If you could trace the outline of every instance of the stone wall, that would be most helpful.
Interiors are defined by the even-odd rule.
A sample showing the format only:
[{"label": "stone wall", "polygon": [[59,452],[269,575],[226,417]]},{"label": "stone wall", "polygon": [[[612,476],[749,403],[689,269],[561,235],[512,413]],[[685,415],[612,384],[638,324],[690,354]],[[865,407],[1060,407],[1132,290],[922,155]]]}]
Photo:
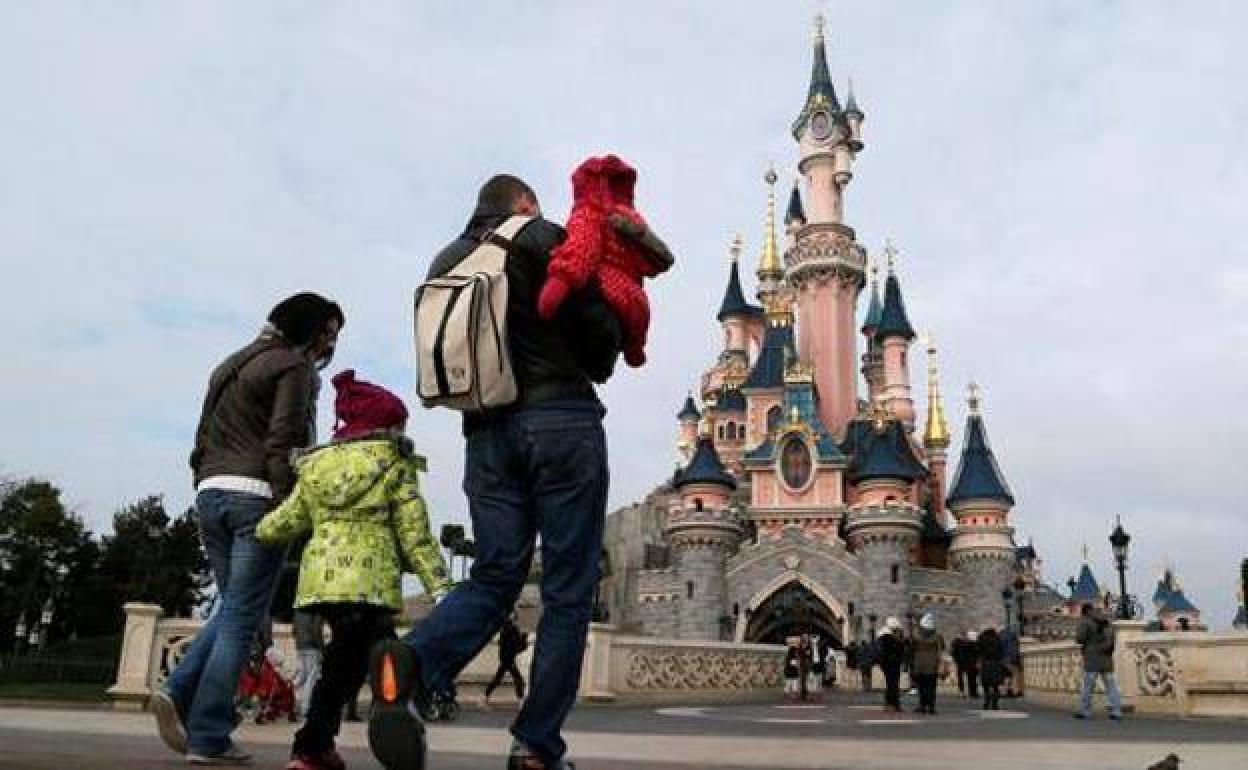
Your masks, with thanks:
[{"label": "stone wall", "polygon": [[[785,648],[777,646],[692,641],[618,635],[612,625],[592,624],[587,642],[579,692],[581,700],[608,701],[627,699],[651,702],[675,701],[690,702],[779,697]],[[127,620],[116,684],[109,690],[117,708],[140,709],[177,663],[202,625],[198,620],[161,619],[159,606],[134,603],[126,605]],[[494,640],[461,673],[457,681],[464,689],[474,689],[487,683],[497,667],[498,651]],[[287,667],[293,667],[295,659],[291,627],[280,623],[274,627],[275,646],[283,653]],[[530,668],[533,645],[518,660],[523,671]]]},{"label": "stone wall", "polygon": [[952,556],[952,564],[956,570],[966,575],[967,592],[962,621],[972,630],[1005,627],[1006,612],[1002,591],[1011,584],[1014,577],[1013,555],[995,551],[959,553]]},{"label": "stone wall", "polygon": [[680,579],[677,586],[678,598],[677,637],[683,639],[718,640],[721,635],[721,618],[728,614],[725,605],[724,565],[726,556],[723,544],[698,544],[684,545],[677,550],[676,573]]}]

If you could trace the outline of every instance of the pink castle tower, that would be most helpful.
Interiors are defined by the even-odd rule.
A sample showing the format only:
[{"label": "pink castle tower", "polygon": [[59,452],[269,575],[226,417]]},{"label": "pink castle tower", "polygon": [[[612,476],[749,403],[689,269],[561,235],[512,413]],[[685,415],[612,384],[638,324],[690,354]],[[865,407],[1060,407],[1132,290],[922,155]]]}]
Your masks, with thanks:
[{"label": "pink castle tower", "polygon": [[813,362],[821,421],[833,435],[843,435],[848,421],[857,414],[856,299],[864,283],[866,252],[855,240],[855,231],[843,222],[844,192],[852,178],[852,161],[863,146],[861,139],[862,113],[851,95],[842,109],[829,74],[823,31],[823,17],[816,17],[812,76],[806,102],[791,130],[800,147],[799,169],[807,184],[806,220],[795,233],[796,245],[787,255],[788,279],[796,291],[799,327],[798,350],[801,361]]}]

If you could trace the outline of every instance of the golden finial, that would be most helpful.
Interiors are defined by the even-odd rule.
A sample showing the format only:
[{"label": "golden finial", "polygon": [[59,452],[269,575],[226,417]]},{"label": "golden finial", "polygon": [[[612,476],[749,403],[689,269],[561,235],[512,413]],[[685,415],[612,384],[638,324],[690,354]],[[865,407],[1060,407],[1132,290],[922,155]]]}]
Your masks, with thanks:
[{"label": "golden finial", "polygon": [[778,176],[773,166],[769,166],[763,177],[765,182],[768,186],[765,233],[758,271],[759,278],[763,280],[782,278],[784,269],[778,251],[775,227],[775,186]]},{"label": "golden finial", "polygon": [[730,244],[729,252],[732,262],[738,262],[743,248],[743,237],[738,232],[733,238]]},{"label": "golden finial", "polygon": [[898,251],[892,238],[889,237],[885,239],[884,252],[886,258],[888,270],[891,275],[895,271],[896,261],[898,255]]},{"label": "golden finial", "polygon": [[976,416],[980,415],[982,388],[976,382],[972,381],[968,386],[968,396],[967,400],[971,415]]},{"label": "golden finial", "polygon": [[937,360],[937,349],[930,332],[926,337],[928,360],[928,410],[924,441],[925,447],[942,449],[947,448],[951,442],[950,435],[939,387],[939,376]]}]

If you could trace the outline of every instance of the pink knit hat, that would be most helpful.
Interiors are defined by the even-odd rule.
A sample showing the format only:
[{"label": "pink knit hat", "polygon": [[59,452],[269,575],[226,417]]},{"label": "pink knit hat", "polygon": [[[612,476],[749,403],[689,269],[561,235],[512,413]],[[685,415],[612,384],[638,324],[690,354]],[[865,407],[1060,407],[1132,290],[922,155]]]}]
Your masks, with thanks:
[{"label": "pink knit hat", "polygon": [[354,370],[345,370],[333,377],[332,382],[337,392],[334,405],[336,421],[333,435],[334,439],[345,439],[357,437],[403,424],[408,419],[408,412],[401,399],[383,387],[356,379]]}]

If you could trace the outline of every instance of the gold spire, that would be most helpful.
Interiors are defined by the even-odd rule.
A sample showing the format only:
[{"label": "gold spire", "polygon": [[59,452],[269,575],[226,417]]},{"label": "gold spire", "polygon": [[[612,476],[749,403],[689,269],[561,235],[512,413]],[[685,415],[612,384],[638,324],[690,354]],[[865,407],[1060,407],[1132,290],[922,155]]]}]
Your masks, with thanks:
[{"label": "gold spire", "polygon": [[946,449],[951,443],[950,434],[939,386],[939,377],[937,359],[937,349],[930,333],[927,337],[928,369],[928,410],[926,426],[924,437],[924,445],[929,448]]},{"label": "gold spire", "polygon": [[765,233],[758,271],[759,280],[778,279],[783,277],[784,269],[780,259],[777,243],[775,224],[775,184],[778,178],[774,167],[769,166],[764,175],[764,181],[768,185],[766,222]]}]

